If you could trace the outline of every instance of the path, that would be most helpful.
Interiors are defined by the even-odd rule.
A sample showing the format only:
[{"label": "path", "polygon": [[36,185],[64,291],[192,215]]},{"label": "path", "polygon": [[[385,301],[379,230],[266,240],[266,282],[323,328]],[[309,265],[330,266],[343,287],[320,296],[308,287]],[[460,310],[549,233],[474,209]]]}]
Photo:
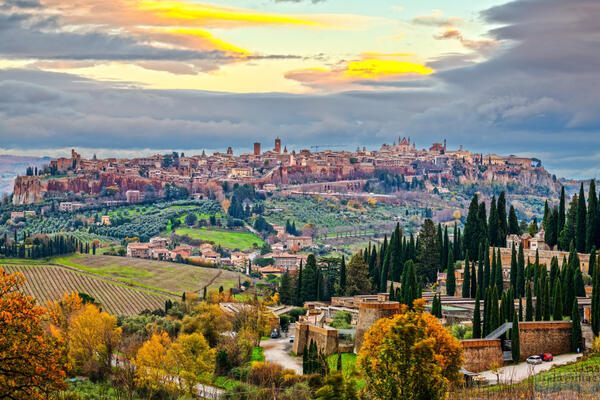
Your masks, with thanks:
[{"label": "path", "polygon": [[292,350],[294,344],[289,342],[289,337],[293,335],[293,328],[291,326],[287,336],[276,339],[262,340],[260,344],[264,351],[263,353],[266,361],[272,362],[280,364],[284,368],[293,370],[298,374],[302,374],[302,362],[300,357],[293,357],[289,354]]},{"label": "path", "polygon": [[[509,384],[521,382],[529,377],[550,369],[554,366],[567,364],[576,361],[583,354],[565,354],[561,355],[555,356],[553,362],[547,362],[537,365],[531,365],[524,362],[514,365],[507,366],[500,369],[502,372],[499,377],[501,383]],[[496,375],[490,371],[484,371],[479,373],[480,377],[488,381],[492,385],[497,384],[497,379]]]}]

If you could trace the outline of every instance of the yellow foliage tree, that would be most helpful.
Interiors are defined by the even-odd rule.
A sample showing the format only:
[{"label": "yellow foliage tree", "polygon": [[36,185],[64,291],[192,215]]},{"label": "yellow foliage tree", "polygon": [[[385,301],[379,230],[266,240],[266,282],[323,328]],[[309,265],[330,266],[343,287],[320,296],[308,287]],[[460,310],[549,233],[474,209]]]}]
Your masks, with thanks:
[{"label": "yellow foliage tree", "polygon": [[66,293],[60,301],[49,301],[45,304],[52,318],[50,322],[58,329],[53,331],[60,335],[68,335],[68,329],[70,321],[76,314],[80,312],[83,307],[83,303],[81,298],[78,293],[74,292]]},{"label": "yellow foliage tree", "polygon": [[365,391],[374,399],[431,400],[444,399],[451,384],[459,382],[459,370],[462,363],[462,346],[431,314],[423,312],[425,304],[423,298],[414,301],[414,310],[410,310],[404,305],[400,313],[391,318],[382,319],[376,322],[365,335],[364,341],[358,357],[358,363],[366,378]]},{"label": "yellow foliage tree", "polygon": [[49,317],[48,311],[41,307],[36,306],[33,298],[22,294],[23,287],[25,280],[21,273],[11,274],[6,273],[0,267],[0,399],[31,400],[38,400],[47,399],[53,394],[65,388],[66,366],[62,361],[62,341],[49,335],[44,331],[43,324]]},{"label": "yellow foliage tree", "polygon": [[211,347],[215,347],[218,343],[219,335],[223,332],[231,330],[232,325],[230,320],[217,304],[210,304],[202,302],[194,310],[193,316],[186,316],[183,320],[183,332],[189,334],[197,332],[201,333],[208,342]]},{"label": "yellow foliage tree", "polygon": [[117,318],[100,310],[97,306],[90,304],[86,304],[77,315],[73,317],[69,325],[69,348],[68,355],[70,363],[75,370],[82,370],[88,373],[98,373],[102,376],[110,371],[112,358],[115,350],[119,344],[121,336],[121,329],[117,325]]},{"label": "yellow foliage tree", "polygon": [[193,397],[195,387],[200,383],[208,383],[210,380],[215,367],[215,349],[211,349],[202,334],[198,333],[194,333],[188,335],[184,334],[180,335],[176,342],[171,345],[167,351],[167,360],[172,374],[181,378],[179,381],[182,388],[188,394]]},{"label": "yellow foliage tree", "polygon": [[153,334],[151,338],[142,345],[138,351],[134,362],[136,369],[136,383],[140,386],[146,388],[150,393],[157,392],[164,389],[168,390],[173,388],[174,384],[174,380],[170,373],[169,357],[167,355],[168,350],[171,345],[171,341],[167,333],[161,332]]}]

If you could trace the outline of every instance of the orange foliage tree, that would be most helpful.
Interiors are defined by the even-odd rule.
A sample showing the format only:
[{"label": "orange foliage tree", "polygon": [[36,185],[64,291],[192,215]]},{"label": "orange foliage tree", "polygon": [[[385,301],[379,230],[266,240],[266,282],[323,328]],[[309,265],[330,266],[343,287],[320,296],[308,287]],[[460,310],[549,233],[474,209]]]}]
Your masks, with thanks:
[{"label": "orange foliage tree", "polygon": [[450,386],[460,380],[459,369],[463,362],[461,344],[439,322],[437,318],[424,312],[425,300],[419,299],[414,301],[414,310],[408,310],[407,306],[402,306],[401,312],[393,317],[379,320],[367,332],[358,357],[358,363],[366,378],[365,392],[373,399],[432,400],[445,398]]},{"label": "orange foliage tree", "polygon": [[20,273],[8,274],[0,267],[0,399],[27,399],[31,400],[46,399],[52,394],[65,389],[66,366],[62,362],[62,344],[60,340],[47,334],[43,327],[49,313],[45,308],[37,306],[32,298],[21,293],[25,278]]}]

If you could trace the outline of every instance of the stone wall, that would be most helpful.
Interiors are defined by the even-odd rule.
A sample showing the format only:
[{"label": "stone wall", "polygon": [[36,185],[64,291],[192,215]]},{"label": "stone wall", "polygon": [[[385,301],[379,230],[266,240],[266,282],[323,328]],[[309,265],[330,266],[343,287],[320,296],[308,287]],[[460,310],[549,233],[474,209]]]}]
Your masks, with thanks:
[{"label": "stone wall", "polygon": [[355,351],[357,354],[362,345],[364,335],[374,323],[380,319],[392,316],[398,313],[400,306],[399,302],[384,301],[386,302],[372,302],[364,301],[359,304],[358,322],[357,323],[355,341]]},{"label": "stone wall", "polygon": [[[559,267],[562,265],[563,257],[567,257],[568,260],[569,252],[567,251],[539,250],[539,262],[546,265],[548,272],[550,269],[552,258],[556,256],[559,262]],[[512,248],[500,248],[502,265],[505,266],[510,266],[511,262]],[[589,254],[578,253],[582,272],[588,273],[589,269]],[[535,261],[536,251],[529,249],[524,249],[524,255],[526,264],[528,258],[532,263]],[[490,256],[494,248],[490,247]],[[518,255],[518,248],[517,253]]]},{"label": "stone wall", "polygon": [[470,372],[479,372],[490,369],[490,367],[494,362],[503,367],[504,363],[500,339],[472,339],[468,340],[462,340],[464,362],[463,367]]},{"label": "stone wall", "polygon": [[305,345],[309,346],[311,340],[314,340],[317,345],[317,348],[326,355],[337,353],[339,344],[338,337],[338,333],[336,329],[329,327],[318,327],[318,326],[303,322],[296,322],[295,327],[293,350],[297,355],[302,355]]},{"label": "stone wall", "polygon": [[545,352],[551,353],[555,355],[571,352],[571,322],[559,321],[547,321],[545,322],[519,322],[519,328],[520,350],[520,359],[523,360],[532,355],[538,355]]}]

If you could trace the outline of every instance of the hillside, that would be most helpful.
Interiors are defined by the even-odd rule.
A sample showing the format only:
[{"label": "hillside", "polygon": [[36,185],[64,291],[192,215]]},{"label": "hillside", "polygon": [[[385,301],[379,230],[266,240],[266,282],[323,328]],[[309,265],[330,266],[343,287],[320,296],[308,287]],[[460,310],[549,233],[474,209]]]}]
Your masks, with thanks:
[{"label": "hillside", "polygon": [[164,307],[165,300],[172,296],[157,293],[146,290],[142,290],[113,282],[103,278],[79,272],[55,265],[6,265],[2,267],[9,273],[20,272],[26,277],[25,293],[37,299],[38,303],[42,305],[49,300],[60,300],[65,293],[72,291],[89,294],[110,313],[116,315],[136,315],[145,309],[152,310]]}]

